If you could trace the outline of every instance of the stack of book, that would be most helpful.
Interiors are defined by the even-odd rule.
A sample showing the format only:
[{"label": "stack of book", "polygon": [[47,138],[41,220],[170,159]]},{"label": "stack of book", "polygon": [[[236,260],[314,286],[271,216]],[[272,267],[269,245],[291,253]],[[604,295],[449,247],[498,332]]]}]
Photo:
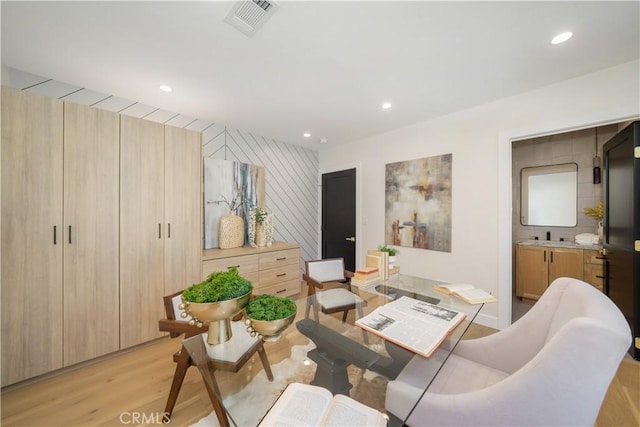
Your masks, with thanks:
[{"label": "stack of book", "polygon": [[400,267],[396,266],[392,268],[389,268],[388,273],[388,280],[395,280],[399,278],[400,272]]},{"label": "stack of book", "polygon": [[366,266],[358,269],[354,272],[354,275],[351,280],[351,284],[359,287],[372,285],[381,281],[381,278],[377,266],[374,267],[370,266]]},{"label": "stack of book", "polygon": [[365,264],[368,267],[373,267],[378,268],[379,277],[383,280],[387,280],[388,278],[389,265],[388,252],[373,250],[369,250],[366,255]]}]

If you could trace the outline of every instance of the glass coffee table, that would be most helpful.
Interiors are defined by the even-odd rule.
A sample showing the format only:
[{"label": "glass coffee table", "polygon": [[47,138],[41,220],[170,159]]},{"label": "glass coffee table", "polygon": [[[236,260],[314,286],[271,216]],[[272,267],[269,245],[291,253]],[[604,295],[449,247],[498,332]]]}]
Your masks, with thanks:
[{"label": "glass coffee table", "polygon": [[[366,405],[375,408],[389,417],[388,426],[403,425],[405,420],[398,419],[384,408],[384,398],[387,382],[395,378],[406,364],[415,354],[347,322],[342,322],[339,316],[323,314],[320,310],[317,318],[313,315],[305,317],[307,304],[315,303],[312,296],[296,300],[298,308],[295,321],[282,335],[278,341],[264,343],[273,374],[273,380],[269,380],[260,361],[249,361],[236,373],[211,371],[208,364],[207,345],[200,335],[185,339],[182,344],[189,354],[193,365],[197,366],[204,380],[221,426],[256,426],[289,383],[296,382],[315,384],[328,389],[335,394],[345,394]],[[352,288],[365,302],[362,311],[364,316],[376,308],[402,296],[407,296],[466,314],[466,318],[447,338],[429,360],[428,368],[424,372],[425,392],[461,338],[482,308],[483,304],[472,305],[434,290],[434,286],[443,282],[403,275],[396,279],[363,288]]]}]

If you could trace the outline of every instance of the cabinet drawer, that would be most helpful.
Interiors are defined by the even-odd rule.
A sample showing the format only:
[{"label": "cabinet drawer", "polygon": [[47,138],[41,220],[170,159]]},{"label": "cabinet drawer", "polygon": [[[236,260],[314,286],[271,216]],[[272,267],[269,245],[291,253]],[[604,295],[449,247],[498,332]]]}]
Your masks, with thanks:
[{"label": "cabinet drawer", "polygon": [[300,293],[300,280],[296,279],[295,280],[291,280],[270,286],[256,288],[253,293],[256,295],[263,294],[269,294],[282,297],[294,295]]},{"label": "cabinet drawer", "polygon": [[604,263],[604,259],[603,261],[602,256],[599,252],[600,251],[592,250],[585,250],[584,253],[584,263],[586,264],[590,264],[603,265]]},{"label": "cabinet drawer", "polygon": [[595,287],[601,291],[605,290],[604,289],[603,266],[602,265],[585,264],[584,269],[584,281],[590,284]]},{"label": "cabinet drawer", "polygon": [[300,272],[298,264],[291,264],[289,265],[284,265],[279,267],[266,270],[261,270],[259,274],[260,278],[259,283],[259,287],[262,288],[291,280],[300,280]]},{"label": "cabinet drawer", "polygon": [[291,265],[295,264],[297,266],[299,265],[300,253],[299,249],[292,249],[277,251],[260,254],[259,264],[260,266],[260,270],[275,268],[284,265]]},{"label": "cabinet drawer", "polygon": [[[258,271],[259,261],[259,255],[255,255],[248,255],[226,258],[204,261],[202,270],[203,274],[203,279],[206,279],[213,271],[225,271],[237,265],[239,274],[249,280],[248,273],[253,273]],[[257,274],[255,276],[257,279]]]}]

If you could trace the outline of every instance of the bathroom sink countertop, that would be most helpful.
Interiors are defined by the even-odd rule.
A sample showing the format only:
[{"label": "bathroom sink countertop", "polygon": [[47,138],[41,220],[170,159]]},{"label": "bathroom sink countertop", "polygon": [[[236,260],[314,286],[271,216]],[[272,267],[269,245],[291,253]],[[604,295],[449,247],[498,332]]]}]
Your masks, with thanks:
[{"label": "bathroom sink countertop", "polygon": [[525,240],[523,241],[519,241],[516,243],[520,245],[533,246],[558,247],[563,248],[578,248],[594,250],[602,250],[602,244],[590,245],[582,245],[575,242],[567,241],[541,240]]}]

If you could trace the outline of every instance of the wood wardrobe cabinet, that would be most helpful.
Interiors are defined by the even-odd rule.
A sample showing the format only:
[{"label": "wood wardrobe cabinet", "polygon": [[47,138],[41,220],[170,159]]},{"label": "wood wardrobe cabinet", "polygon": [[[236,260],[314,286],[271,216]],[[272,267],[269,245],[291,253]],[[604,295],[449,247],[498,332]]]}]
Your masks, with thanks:
[{"label": "wood wardrobe cabinet", "polygon": [[201,234],[201,133],[147,121],[14,89],[2,87],[2,283],[2,344],[2,387],[159,337],[156,321],[164,315],[162,297],[199,281],[201,274],[202,239]]},{"label": "wood wardrobe cabinet", "polygon": [[201,166],[201,138],[199,133],[127,116],[121,116],[120,237],[120,341],[122,349],[162,336],[157,327],[157,321],[165,315],[161,297],[175,292],[199,281],[201,273]]},{"label": "wood wardrobe cabinet", "polygon": [[59,100],[2,87],[2,241],[1,304],[2,312],[1,341],[2,386],[63,367],[63,234],[63,103]]},{"label": "wood wardrobe cabinet", "polygon": [[63,273],[64,278],[63,297],[64,306],[63,331],[64,365],[67,366],[119,350],[119,280],[118,276],[119,260],[117,255],[119,248],[118,228],[119,204],[119,116],[115,113],[72,103],[64,102],[64,193],[63,228],[64,238],[61,242],[64,254]]}]

